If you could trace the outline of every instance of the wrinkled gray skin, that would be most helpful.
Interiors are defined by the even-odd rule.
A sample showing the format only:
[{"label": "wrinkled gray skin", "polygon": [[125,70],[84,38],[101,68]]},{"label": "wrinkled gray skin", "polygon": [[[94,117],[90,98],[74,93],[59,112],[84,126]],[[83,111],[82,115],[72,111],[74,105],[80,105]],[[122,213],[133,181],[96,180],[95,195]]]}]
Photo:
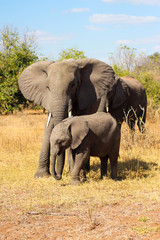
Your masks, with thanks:
[{"label": "wrinkled gray skin", "polygon": [[[42,61],[32,64],[23,71],[18,81],[20,89],[25,98],[29,99],[42,106],[51,114],[51,118],[45,129],[42,144],[38,169],[35,175],[36,178],[50,175],[49,167],[50,165],[50,137],[52,129],[67,116],[71,110],[73,115],[78,115],[91,114],[97,111],[101,97],[105,94],[107,94],[115,81],[115,74],[112,68],[105,63],[94,59],[85,59],[77,60],[65,60],[61,62],[56,62]],[[64,165],[64,153],[57,157],[57,178],[61,179],[61,177]],[[104,104],[107,105],[107,96]]]},{"label": "wrinkled gray skin", "polygon": [[143,86],[139,81],[132,77],[126,76],[127,77],[116,78],[116,80],[113,86],[112,87],[111,91],[102,97],[100,105],[98,111],[105,111],[109,107],[108,111],[109,111],[112,116],[116,119],[119,124],[122,124],[123,121],[126,121],[131,129],[131,130],[135,130],[135,123],[137,120],[137,124],[140,131],[143,132],[146,118],[147,100],[145,88]]},{"label": "wrinkled gray skin", "polygon": [[57,174],[55,168],[56,157],[63,152],[69,147],[71,148],[73,160],[71,171],[72,181],[73,185],[79,183],[79,175],[80,171],[84,166],[90,156],[95,156],[100,157],[101,161],[101,178],[107,174],[107,162],[109,157],[111,165],[111,175],[112,179],[117,179],[117,160],[119,155],[120,137],[120,127],[114,118],[109,114],[101,112],[97,113],[89,115],[79,116],[68,118],[64,120],[55,127],[52,132],[50,140],[51,146],[51,172],[53,176],[57,179]]}]

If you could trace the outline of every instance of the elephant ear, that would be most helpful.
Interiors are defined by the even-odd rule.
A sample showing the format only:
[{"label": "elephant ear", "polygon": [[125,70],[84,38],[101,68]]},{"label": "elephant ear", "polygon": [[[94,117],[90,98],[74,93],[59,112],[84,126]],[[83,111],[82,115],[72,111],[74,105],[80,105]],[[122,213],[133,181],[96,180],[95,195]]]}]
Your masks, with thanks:
[{"label": "elephant ear", "polygon": [[125,82],[122,78],[116,77],[116,82],[113,87],[114,94],[112,103],[111,108],[114,109],[118,108],[119,107],[124,104],[127,100],[130,94],[128,85]]},{"label": "elephant ear", "polygon": [[80,117],[74,117],[73,120],[69,126],[69,130],[71,137],[71,149],[75,149],[81,144],[83,140],[86,136],[88,133],[89,129],[87,121],[85,121],[81,119],[78,118]]},{"label": "elephant ear", "polygon": [[86,108],[102,97],[112,86],[115,80],[115,73],[111,66],[101,61],[95,59],[85,58],[87,59],[83,59],[77,60],[80,70],[81,82],[80,87],[77,94],[78,94],[77,98],[79,106],[79,109],[82,110]]},{"label": "elephant ear", "polygon": [[50,111],[49,100],[51,98],[51,94],[47,86],[48,86],[47,79],[48,75],[47,70],[50,65],[54,63],[53,62],[45,61],[39,61],[41,62],[34,63],[32,64],[23,71],[18,81],[19,87],[22,93],[26,99],[33,101],[37,104],[42,106],[49,111]]}]

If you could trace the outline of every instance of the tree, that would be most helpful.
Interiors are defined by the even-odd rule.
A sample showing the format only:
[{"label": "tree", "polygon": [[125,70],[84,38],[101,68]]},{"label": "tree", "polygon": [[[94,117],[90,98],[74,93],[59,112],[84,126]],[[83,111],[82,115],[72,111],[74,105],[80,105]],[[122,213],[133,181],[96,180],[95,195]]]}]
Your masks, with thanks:
[{"label": "tree", "polygon": [[66,50],[62,50],[59,54],[59,59],[57,60],[62,61],[64,59],[68,59],[72,58],[76,60],[79,59],[86,58],[85,53],[82,51],[81,51],[76,48],[70,48]]},{"label": "tree", "polygon": [[22,71],[28,66],[32,63],[38,60],[38,58],[35,51],[36,47],[34,40],[30,38],[25,34],[21,38],[17,30],[18,29],[13,29],[7,26],[0,33],[0,114],[6,114],[18,108],[19,110],[21,107],[21,105],[26,105],[27,101],[22,95],[18,87],[18,79]]},{"label": "tree", "polygon": [[136,50],[135,48],[131,48],[125,45],[121,45],[117,50],[116,54],[110,53],[110,57],[109,57],[115,71],[117,70],[119,75],[119,72],[121,75],[119,76],[122,76],[128,74],[128,75],[133,71],[135,66]]},{"label": "tree", "polygon": [[154,74],[159,75],[160,75],[160,53],[158,52],[156,52],[152,55],[148,57],[150,58],[152,62],[152,66],[154,70]]}]

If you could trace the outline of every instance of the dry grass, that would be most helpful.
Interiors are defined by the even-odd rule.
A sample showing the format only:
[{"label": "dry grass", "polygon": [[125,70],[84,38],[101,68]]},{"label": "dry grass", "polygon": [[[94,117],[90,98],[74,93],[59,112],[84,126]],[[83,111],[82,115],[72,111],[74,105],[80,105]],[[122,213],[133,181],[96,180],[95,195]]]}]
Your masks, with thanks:
[{"label": "dry grass", "polygon": [[[88,180],[80,186],[70,186],[71,178],[67,173],[67,167],[66,165],[62,181],[57,181],[52,178],[34,179],[34,173],[36,172],[43,134],[45,122],[48,116],[44,114],[30,114],[26,113],[0,117],[0,163],[1,173],[0,171],[1,195],[0,199],[3,214],[3,218],[10,220],[10,215],[8,211],[20,209],[17,214],[23,214],[24,212],[35,213],[39,212],[43,207],[50,206],[51,209],[76,210],[85,211],[94,228],[97,224],[94,216],[97,208],[103,208],[103,206],[111,206],[122,205],[122,211],[125,211],[125,207],[135,205],[145,205],[150,211],[154,210],[154,206],[160,202],[160,120],[160,112],[158,109],[152,116],[148,115],[148,120],[146,126],[146,132],[144,136],[137,129],[133,140],[126,124],[123,124],[122,131],[122,136],[120,153],[118,169],[119,181],[113,181],[108,177],[100,181],[100,162],[98,158],[91,158],[91,170],[87,177]],[[138,226],[132,228],[133,231],[141,232],[141,228]],[[142,225],[142,229],[147,232],[146,226]],[[143,216],[143,219],[148,219],[148,216]],[[156,228],[157,232],[160,228]]]},{"label": "dry grass", "polygon": [[[88,176],[88,181],[79,187],[70,186],[70,177],[67,173],[67,166],[62,181],[56,181],[52,178],[38,179],[34,179],[33,177],[37,167],[42,138],[43,134],[45,121],[48,116],[44,115],[19,114],[8,116],[1,116],[0,121],[0,130],[1,134],[0,141],[0,155],[1,173],[0,175],[2,195],[5,193],[5,199],[8,191],[8,203],[15,204],[21,199],[20,204],[27,208],[34,207],[38,201],[38,205],[52,203],[56,205],[69,205],[76,202],[89,201],[92,199],[92,203],[100,205],[104,203],[108,203],[116,201],[129,194],[134,194],[136,199],[141,197],[143,202],[143,197],[150,198],[154,198],[158,200],[160,163],[160,129],[159,114],[155,113],[152,120],[147,122],[146,126],[147,130],[144,136],[137,130],[133,139],[126,124],[123,124],[122,131],[122,136],[120,154],[118,169],[118,174],[121,181],[112,181],[109,177],[103,180],[99,180],[100,174],[100,162],[98,158],[92,158],[91,163],[91,170]],[[152,191],[152,194],[147,196],[141,196],[141,192],[146,189]],[[19,190],[21,193],[19,196]]]}]

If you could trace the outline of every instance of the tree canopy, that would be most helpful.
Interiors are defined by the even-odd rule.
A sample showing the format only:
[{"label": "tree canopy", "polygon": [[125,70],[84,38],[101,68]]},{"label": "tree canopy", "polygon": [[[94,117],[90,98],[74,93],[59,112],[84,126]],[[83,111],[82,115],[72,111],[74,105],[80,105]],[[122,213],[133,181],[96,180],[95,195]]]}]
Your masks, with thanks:
[{"label": "tree canopy", "polygon": [[76,60],[84,58],[86,58],[85,54],[84,52],[79,50],[76,48],[69,48],[66,50],[62,50],[59,54],[59,59],[57,60],[62,61],[64,59],[68,59],[72,58]]},{"label": "tree canopy", "polygon": [[22,71],[28,66],[32,63],[38,60],[38,57],[35,50],[35,45],[33,39],[29,38],[25,35],[22,38],[19,34],[16,29],[12,29],[6,26],[0,33],[0,113],[6,114],[18,108],[20,109],[23,103],[23,106],[27,104],[27,100],[22,96],[18,87],[18,79]]}]

